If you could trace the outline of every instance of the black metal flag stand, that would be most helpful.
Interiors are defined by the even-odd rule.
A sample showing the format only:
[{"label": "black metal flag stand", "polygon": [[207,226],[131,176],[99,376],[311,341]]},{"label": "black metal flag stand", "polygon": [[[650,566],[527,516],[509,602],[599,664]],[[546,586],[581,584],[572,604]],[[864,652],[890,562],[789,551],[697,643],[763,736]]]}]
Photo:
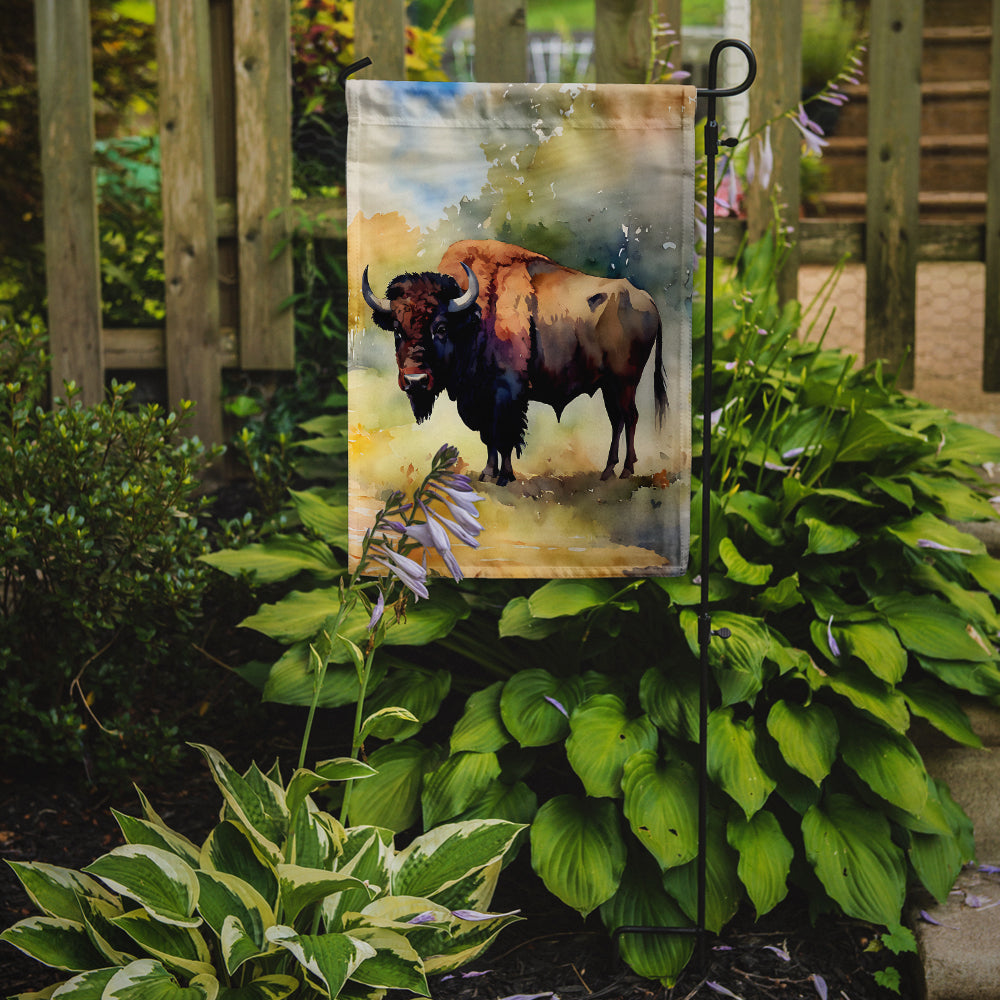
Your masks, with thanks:
[{"label": "black metal flag stand", "polygon": [[[729,629],[712,630],[709,606],[710,538],[711,509],[709,484],[711,473],[711,420],[713,353],[713,315],[716,158],[722,145],[733,147],[739,141],[732,137],[720,140],[716,104],[717,98],[735,96],[748,90],[756,76],[756,58],[749,45],[741,40],[725,39],[715,44],[709,59],[708,88],[698,88],[698,96],[707,99],[707,119],[703,130],[707,171],[705,256],[706,268],[704,324],[704,379],[702,413],[703,418],[700,595],[698,634],[700,657],[699,732],[699,799],[698,804],[697,915],[695,927],[665,927],[646,925],[620,926],[612,935],[617,943],[623,934],[694,934],[697,938],[698,964],[703,971],[706,966],[706,926],[708,778],[707,771],[707,725],[710,675],[709,664],[709,649],[712,637],[729,638]],[[734,88],[717,88],[718,63],[720,55],[727,48],[736,48],[744,53],[748,64],[748,72],[743,82]]]}]

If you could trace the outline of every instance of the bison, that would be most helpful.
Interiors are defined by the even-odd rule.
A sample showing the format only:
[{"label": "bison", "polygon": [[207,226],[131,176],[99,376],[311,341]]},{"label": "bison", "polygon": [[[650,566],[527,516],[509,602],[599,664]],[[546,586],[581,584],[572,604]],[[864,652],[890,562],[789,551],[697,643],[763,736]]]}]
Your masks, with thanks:
[{"label": "bison", "polygon": [[551,404],[558,417],[574,398],[601,390],[611,425],[611,440],[602,480],[614,475],[621,433],[625,430],[626,452],[620,478],[632,476],[635,467],[636,391],[654,344],[654,392],[657,420],[661,422],[667,405],[660,316],[650,295],[623,278],[598,278],[561,265],[534,251],[492,240],[466,240],[448,247],[436,272],[402,274],[391,280],[384,299],[373,294],[365,267],[361,289],[377,326],[394,334],[399,386],[406,394],[418,423],[430,416],[437,396],[446,389],[465,425],[478,432],[487,450],[487,462],[479,480],[494,479],[502,487],[515,479],[510,454],[524,450],[529,400]]}]

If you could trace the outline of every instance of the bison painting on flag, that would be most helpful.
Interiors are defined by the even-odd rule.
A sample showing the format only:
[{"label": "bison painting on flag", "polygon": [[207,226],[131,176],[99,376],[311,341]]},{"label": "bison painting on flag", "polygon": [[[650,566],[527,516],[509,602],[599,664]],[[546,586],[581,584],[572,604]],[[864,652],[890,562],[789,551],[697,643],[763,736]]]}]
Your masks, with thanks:
[{"label": "bison painting on flag", "polygon": [[458,446],[464,471],[481,493],[479,548],[463,554],[463,570],[468,576],[567,577],[676,575],[686,571],[691,461],[690,336],[693,277],[693,125],[696,92],[690,87],[397,83],[348,81],[350,124],[348,155],[349,380],[349,499],[352,555],[356,556],[366,527],[387,496],[421,478],[442,442]]}]

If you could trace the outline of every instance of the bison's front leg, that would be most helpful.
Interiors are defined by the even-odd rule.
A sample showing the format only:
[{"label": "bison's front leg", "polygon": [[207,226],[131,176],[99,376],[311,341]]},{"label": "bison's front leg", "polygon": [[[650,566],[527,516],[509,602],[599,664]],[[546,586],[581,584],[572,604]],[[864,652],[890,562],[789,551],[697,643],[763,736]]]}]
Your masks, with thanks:
[{"label": "bison's front leg", "polygon": [[486,433],[482,432],[480,436],[487,449],[487,463],[480,474],[479,481],[494,480],[497,474],[498,455],[495,447],[493,447]]}]

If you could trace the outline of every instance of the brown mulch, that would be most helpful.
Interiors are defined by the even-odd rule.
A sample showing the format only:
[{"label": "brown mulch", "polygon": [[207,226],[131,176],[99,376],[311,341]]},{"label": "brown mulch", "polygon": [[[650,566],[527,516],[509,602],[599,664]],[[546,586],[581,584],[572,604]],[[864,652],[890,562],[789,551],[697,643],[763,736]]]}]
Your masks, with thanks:
[{"label": "brown mulch", "polygon": [[[468,968],[448,977],[430,977],[434,1000],[496,1000],[507,997],[558,997],[564,1000],[687,1000],[733,996],[754,1000],[828,997],[832,1000],[887,1000],[893,995],[876,985],[872,974],[890,964],[903,972],[902,997],[918,994],[905,960],[867,948],[874,942],[871,928],[857,922],[826,917],[811,927],[802,901],[787,902],[759,923],[742,912],[720,937],[705,940],[705,969],[690,966],[672,990],[634,975],[617,957],[595,914],[585,922],[544,891],[524,854],[502,874],[494,908],[501,911],[519,908],[526,919],[502,932],[490,950]],[[0,859],[37,860],[72,868],[80,868],[122,841],[110,807],[138,816],[139,810],[134,793],[101,794],[71,781],[9,774],[0,779]],[[206,835],[218,816],[219,796],[199,755],[192,751],[191,767],[156,789],[147,791],[154,806],[167,823],[197,841]],[[41,988],[64,977],[0,943],[0,995]],[[9,867],[0,864],[0,928],[32,914],[32,908]],[[239,746],[219,747],[242,764]]]}]

